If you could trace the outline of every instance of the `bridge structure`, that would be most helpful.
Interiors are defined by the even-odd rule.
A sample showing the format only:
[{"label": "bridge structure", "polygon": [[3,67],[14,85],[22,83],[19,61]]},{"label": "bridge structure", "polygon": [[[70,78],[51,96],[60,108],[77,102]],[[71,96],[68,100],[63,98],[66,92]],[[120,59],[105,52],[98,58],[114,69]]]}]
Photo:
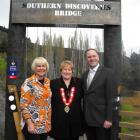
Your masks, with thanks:
[{"label": "bridge structure", "polygon": [[[19,101],[18,100],[19,96],[19,92],[18,90],[21,84],[26,77],[23,71],[25,70],[24,61],[24,57],[26,41],[26,27],[65,27],[88,28],[98,28],[104,30],[104,65],[113,69],[116,75],[117,82],[118,88],[120,83],[121,61],[122,40],[121,35],[121,0],[106,0],[102,1],[92,0],[47,0],[11,0],[10,9],[10,14],[8,38],[9,40],[7,52],[7,70],[6,93],[6,106],[5,117],[6,115],[5,122],[5,140],[13,139],[16,140],[21,140],[23,139],[19,125],[20,117]],[[112,128],[112,140],[118,140],[119,126],[118,108],[116,107],[114,110],[114,128]],[[13,102],[17,107],[12,109],[12,111],[10,107]],[[9,100],[12,94],[16,100]]]}]

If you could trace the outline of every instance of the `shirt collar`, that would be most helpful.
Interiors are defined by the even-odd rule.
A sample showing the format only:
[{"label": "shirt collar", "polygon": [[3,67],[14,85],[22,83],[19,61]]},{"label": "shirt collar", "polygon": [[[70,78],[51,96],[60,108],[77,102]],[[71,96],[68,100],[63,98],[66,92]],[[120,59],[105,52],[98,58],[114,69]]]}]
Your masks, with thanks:
[{"label": "shirt collar", "polygon": [[99,63],[92,69],[90,67],[89,71],[91,71],[92,73],[92,71],[96,72],[99,66],[100,66]]}]

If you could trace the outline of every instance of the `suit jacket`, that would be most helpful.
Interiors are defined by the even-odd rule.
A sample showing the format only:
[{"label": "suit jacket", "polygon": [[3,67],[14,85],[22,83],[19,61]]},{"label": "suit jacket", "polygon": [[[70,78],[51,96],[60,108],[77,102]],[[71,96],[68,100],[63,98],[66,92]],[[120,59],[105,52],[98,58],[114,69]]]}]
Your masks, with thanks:
[{"label": "suit jacket", "polygon": [[84,113],[86,122],[88,126],[97,126],[102,127],[104,123],[105,120],[112,121],[113,105],[113,91],[114,86],[113,73],[111,69],[101,66],[99,66],[91,83],[90,87],[87,90],[87,81],[88,71],[84,72],[82,76],[82,85],[84,93],[84,103],[83,101],[84,107]]},{"label": "suit jacket", "polygon": [[[52,99],[52,130],[50,134],[53,138],[62,139],[69,139],[72,135],[72,137],[76,137],[82,135],[83,133],[83,113],[81,107],[82,92],[81,83],[80,79],[76,78],[72,78],[70,84],[68,88],[66,86],[62,78],[51,80]],[[70,110],[67,114],[64,110],[65,105],[64,104],[63,102],[59,90],[60,92],[60,87],[64,88],[65,92],[66,98],[70,98],[68,97],[68,93],[73,86],[77,87],[76,88],[75,96],[74,97],[73,101],[70,106]]]}]

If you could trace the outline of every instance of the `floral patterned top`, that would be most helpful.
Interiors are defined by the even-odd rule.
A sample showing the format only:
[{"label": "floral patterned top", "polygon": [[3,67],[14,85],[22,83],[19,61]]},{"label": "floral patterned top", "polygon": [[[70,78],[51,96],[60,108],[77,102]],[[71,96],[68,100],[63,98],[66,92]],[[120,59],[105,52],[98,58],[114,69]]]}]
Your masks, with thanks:
[{"label": "floral patterned top", "polygon": [[48,78],[44,78],[44,84],[40,83],[36,77],[35,73],[34,75],[33,75],[29,78],[27,78],[21,87],[21,96],[20,100],[21,116],[22,116],[24,121],[27,119],[31,119],[31,120],[34,124],[37,134],[45,133],[47,132],[47,128],[50,128],[51,130],[51,94],[50,85],[50,81]]}]

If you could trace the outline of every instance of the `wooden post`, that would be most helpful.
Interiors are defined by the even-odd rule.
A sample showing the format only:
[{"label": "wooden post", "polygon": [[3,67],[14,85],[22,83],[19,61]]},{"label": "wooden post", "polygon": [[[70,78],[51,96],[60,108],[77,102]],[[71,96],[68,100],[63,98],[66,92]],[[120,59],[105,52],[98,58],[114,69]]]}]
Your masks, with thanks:
[{"label": "wooden post", "polygon": [[20,123],[20,116],[18,112],[13,112],[13,116],[15,124],[17,136],[18,140],[24,140],[24,138],[23,134],[21,130]]},{"label": "wooden post", "polygon": [[121,54],[122,48],[121,31],[121,26],[105,26],[104,33],[104,58],[105,62],[104,60],[104,65],[113,69],[115,73],[118,84],[120,83],[121,69],[121,56],[122,58]]},{"label": "wooden post", "polygon": [[[21,130],[20,121],[21,116],[20,115],[20,107],[18,94],[16,85],[8,85],[9,96],[12,95],[14,95],[15,99],[15,102],[14,102],[16,106],[17,109],[15,111],[14,110],[12,114],[14,121],[15,127],[17,139],[20,140],[24,140],[24,138]],[[13,130],[10,131],[13,132]],[[10,127],[10,124],[9,125]]]},{"label": "wooden post", "polygon": [[[10,25],[9,34],[9,45],[7,51],[7,76],[9,75],[10,67],[11,63],[14,62],[16,63],[16,78],[14,79],[7,77],[6,81],[6,85],[13,85],[13,84],[17,86],[18,90],[20,88],[21,84],[25,78],[24,65],[24,61],[25,43],[25,28],[24,26],[16,25]],[[14,113],[10,110],[9,105],[10,104],[8,98],[9,96],[8,91],[8,87],[6,86],[6,106],[5,117],[6,115],[5,122],[5,140],[7,140],[12,139],[17,140],[17,136],[14,121],[13,114]]]},{"label": "wooden post", "polygon": [[26,28],[24,25],[14,24],[11,23],[11,15],[12,11],[10,6],[10,14],[9,27],[8,40],[7,57],[7,76],[10,76],[9,75],[10,71],[10,67],[13,61],[16,65],[15,66],[16,78],[14,77],[15,79],[8,77],[7,77],[6,82],[6,99],[5,116],[5,140],[11,140],[9,139],[16,140],[18,139],[15,124],[13,114],[14,111],[10,110],[9,105],[10,107],[10,103],[8,99],[9,95],[8,85],[16,85],[18,90],[20,88],[21,84],[25,78],[24,65],[24,60],[25,44],[25,40]]},{"label": "wooden post", "polygon": [[[115,73],[116,85],[118,88],[119,89],[120,82],[121,78],[121,61],[122,55],[121,57],[122,45],[121,29],[121,25],[112,25],[108,26],[106,25],[104,29],[104,65],[113,69],[114,73]],[[120,132],[119,123],[119,111],[115,106],[116,110],[115,108],[113,112],[113,118],[114,122],[112,129],[111,140],[119,140],[119,130]],[[116,94],[120,92],[116,90],[114,90],[114,98],[116,98],[119,96]],[[121,0],[113,0],[116,1],[121,2]],[[104,0],[107,1],[112,1],[110,0]]]},{"label": "wooden post", "polygon": [[[116,87],[118,87],[120,85],[121,73],[121,52],[122,48],[121,39],[121,26],[105,26],[104,31],[104,65],[107,67],[112,68],[115,74],[115,76],[114,78],[116,82]],[[113,122],[114,124],[112,128],[111,140],[118,140],[119,138],[119,115],[119,111],[115,106],[114,113],[113,117],[114,122]],[[116,91],[117,88],[114,91],[114,98],[117,98],[118,94],[117,96],[118,91]]]},{"label": "wooden post", "polygon": [[8,88],[9,94],[12,93],[14,93],[16,105],[17,106],[17,110],[20,118],[20,112],[21,114],[20,109],[20,105],[18,93],[16,85],[8,85]]}]

